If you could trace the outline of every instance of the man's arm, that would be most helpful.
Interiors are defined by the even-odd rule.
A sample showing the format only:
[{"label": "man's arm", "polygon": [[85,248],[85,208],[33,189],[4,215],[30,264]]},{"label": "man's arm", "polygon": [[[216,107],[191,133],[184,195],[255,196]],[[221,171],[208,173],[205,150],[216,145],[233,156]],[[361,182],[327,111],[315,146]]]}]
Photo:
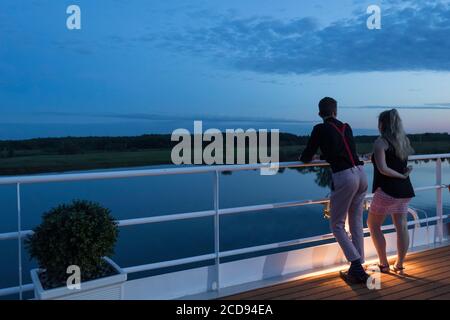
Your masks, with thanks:
[{"label": "man's arm", "polygon": [[311,136],[304,151],[303,152],[300,158],[300,161],[307,163],[311,162],[313,160],[314,156],[318,150],[320,144],[319,141],[319,132],[317,127],[314,127],[313,132],[312,130]]}]

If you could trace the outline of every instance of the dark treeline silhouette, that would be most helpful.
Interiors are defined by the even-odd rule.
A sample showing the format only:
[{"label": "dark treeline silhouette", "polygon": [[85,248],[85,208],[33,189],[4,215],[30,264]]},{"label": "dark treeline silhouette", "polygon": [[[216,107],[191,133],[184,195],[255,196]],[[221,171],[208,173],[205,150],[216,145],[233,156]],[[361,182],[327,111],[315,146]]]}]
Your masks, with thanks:
[{"label": "dark treeline silhouette", "polygon": [[[0,175],[10,175],[29,174],[49,172],[64,172],[76,170],[85,170],[132,167],[173,164],[171,157],[172,147],[176,145],[179,141],[171,141],[171,136],[167,134],[163,135],[154,134],[130,137],[78,137],[40,138],[24,140],[18,140],[0,141]],[[425,154],[448,153],[450,149],[450,135],[445,134],[418,134],[409,136],[416,154]],[[306,144],[309,137],[285,133],[280,133],[279,162],[297,161]],[[367,155],[371,153],[376,136],[356,136],[357,152],[361,155]],[[318,185],[325,186],[329,185],[329,173],[326,168],[302,168],[301,173],[312,172],[316,173]],[[246,139],[245,150],[235,148],[237,140],[235,136],[234,163],[242,163],[237,161],[238,155],[244,153],[246,163],[261,162],[261,157],[258,151],[258,159],[249,156],[249,139]],[[267,151],[275,162],[270,145],[270,133],[268,136],[269,150],[260,150],[263,156]],[[228,159],[230,149],[223,148],[223,159]],[[191,148],[195,146],[191,135]],[[203,142],[204,148],[211,142]],[[222,142],[226,142],[225,136]],[[190,157],[194,157],[193,151]],[[255,137],[259,140],[259,136]]]},{"label": "dark treeline silhouette", "polygon": [[[49,138],[39,138],[24,140],[0,140],[0,152],[1,157],[11,157],[18,156],[20,151],[23,155],[48,154],[58,154],[67,155],[91,152],[112,151],[135,151],[149,149],[166,149],[171,148],[179,142],[171,140],[171,135],[165,134],[148,134],[150,135],[115,137],[71,137]],[[308,138],[285,133],[280,133],[280,145],[283,146],[305,144]],[[208,145],[208,142],[203,143]]]},{"label": "dark treeline silhouette", "polygon": [[[136,151],[150,149],[170,149],[179,142],[171,141],[171,136],[168,134],[147,134],[149,135],[118,137],[72,137],[50,138],[39,138],[24,140],[0,140],[0,157],[5,158],[41,154],[54,154],[65,155],[96,152],[107,152]],[[450,135],[446,133],[427,133],[421,134],[408,135],[413,145],[428,142],[436,143],[441,142],[445,142],[450,143]],[[280,133],[280,147],[293,146],[304,146],[307,142],[309,136],[299,136],[287,133]],[[377,136],[357,136],[355,140],[357,144],[372,144]],[[291,157],[281,152],[281,158]]]},{"label": "dark treeline silhouette", "polygon": [[[423,133],[421,134],[412,134],[408,135],[409,138],[411,142],[449,142],[450,140],[450,135],[447,133]],[[358,143],[373,143],[377,137],[378,136],[372,136],[365,135],[361,136],[356,136],[354,140]]]},{"label": "dark treeline silhouette", "polygon": [[87,152],[108,151],[129,151],[147,149],[162,149],[169,148],[174,144],[170,140],[170,135],[141,135],[143,136],[125,137],[72,137],[50,138],[39,138],[24,140],[18,140],[0,141],[0,149],[4,155],[12,156],[19,151],[35,151],[50,154],[74,154]]}]

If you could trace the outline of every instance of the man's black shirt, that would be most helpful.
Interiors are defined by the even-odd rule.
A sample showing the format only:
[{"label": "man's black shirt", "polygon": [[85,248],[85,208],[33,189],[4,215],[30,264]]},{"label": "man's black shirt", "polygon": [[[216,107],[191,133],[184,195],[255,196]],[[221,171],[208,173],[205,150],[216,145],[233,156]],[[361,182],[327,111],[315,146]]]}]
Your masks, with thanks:
[{"label": "man's black shirt", "polygon": [[[325,160],[330,164],[331,168],[334,173],[348,169],[354,166],[347,150],[342,136],[334,126],[330,123],[332,123],[341,129],[344,124],[335,118],[329,118],[322,123],[317,125],[314,127],[307,145],[301,156],[300,160],[306,163],[311,162],[319,147],[322,153],[321,159]],[[364,164],[359,158],[356,152],[356,147],[351,127],[346,124],[345,136],[356,166]]]}]

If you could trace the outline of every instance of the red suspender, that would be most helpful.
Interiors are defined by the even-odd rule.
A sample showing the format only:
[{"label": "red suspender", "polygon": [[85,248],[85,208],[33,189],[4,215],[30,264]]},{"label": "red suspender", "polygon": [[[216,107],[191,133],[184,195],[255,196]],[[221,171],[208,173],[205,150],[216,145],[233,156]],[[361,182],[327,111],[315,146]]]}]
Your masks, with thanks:
[{"label": "red suspender", "polygon": [[334,123],[328,122],[331,125],[338,131],[342,138],[347,152],[351,162],[354,168],[356,165],[351,150],[346,137],[345,135],[345,131],[347,127],[347,124],[343,124],[342,128],[341,129],[337,127]]}]

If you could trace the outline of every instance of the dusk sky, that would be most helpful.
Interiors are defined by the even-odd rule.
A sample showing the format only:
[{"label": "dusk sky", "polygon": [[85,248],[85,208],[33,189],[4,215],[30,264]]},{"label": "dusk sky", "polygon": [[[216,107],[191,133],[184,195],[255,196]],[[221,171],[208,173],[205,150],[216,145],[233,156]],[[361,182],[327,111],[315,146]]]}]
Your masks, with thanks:
[{"label": "dusk sky", "polygon": [[[63,135],[169,133],[178,127],[192,126],[192,120],[202,120],[225,127],[268,127],[304,134],[317,120],[317,102],[324,96],[336,97],[341,107],[339,116],[361,132],[376,132],[377,121],[376,116],[383,108],[398,107],[409,132],[450,132],[450,1],[374,1],[336,0],[314,1],[290,0],[131,0],[127,1],[111,0],[2,0],[0,6],[0,139]],[[382,30],[370,30],[366,27],[367,7],[373,3],[382,8]],[[71,3],[81,7],[81,30],[68,30],[66,26],[66,9]]]}]

